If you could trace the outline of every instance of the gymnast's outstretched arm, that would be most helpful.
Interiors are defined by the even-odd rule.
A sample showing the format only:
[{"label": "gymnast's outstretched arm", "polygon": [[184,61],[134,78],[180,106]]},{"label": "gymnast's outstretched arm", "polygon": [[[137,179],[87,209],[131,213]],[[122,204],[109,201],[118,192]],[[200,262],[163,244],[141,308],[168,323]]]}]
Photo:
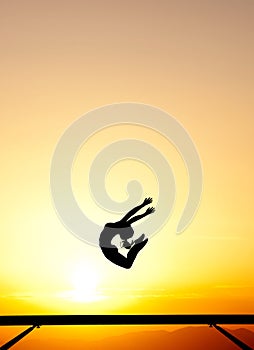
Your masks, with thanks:
[{"label": "gymnast's outstretched arm", "polygon": [[[152,203],[152,198],[150,197],[147,198],[146,197],[142,204],[139,204],[141,205],[135,207],[126,214],[120,221],[121,222],[126,222],[130,223],[130,220],[128,221],[133,215],[145,206],[151,203]],[[138,218],[138,219],[137,219],[131,222],[133,222],[139,220],[139,216],[140,218],[149,214],[143,214],[135,217]]]},{"label": "gymnast's outstretched arm", "polygon": [[145,213],[135,216],[128,220],[127,223],[131,225],[133,222],[137,221],[150,214],[154,212],[155,210],[155,208],[151,207],[149,207],[146,211]]}]

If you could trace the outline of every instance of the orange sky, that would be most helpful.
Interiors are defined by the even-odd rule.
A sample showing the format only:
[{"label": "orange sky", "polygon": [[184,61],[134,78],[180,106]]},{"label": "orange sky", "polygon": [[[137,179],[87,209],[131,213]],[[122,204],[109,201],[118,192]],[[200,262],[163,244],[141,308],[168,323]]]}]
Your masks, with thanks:
[{"label": "orange sky", "polygon": [[[1,208],[0,305],[2,314],[45,313],[165,313],[207,313],[254,312],[254,265],[253,180],[254,176],[253,155],[253,87],[254,69],[253,25],[254,5],[252,0],[182,1],[35,1],[2,1],[0,6],[1,26],[0,36],[1,44],[1,138]],[[123,131],[123,136],[131,132],[149,141],[152,137],[156,147],[164,151],[175,167],[178,188],[176,205],[171,217],[159,234],[152,238],[129,272],[108,263],[98,249],[82,243],[67,231],[58,219],[52,204],[49,186],[50,163],[55,146],[61,134],[78,117],[95,108],[117,102],[140,102],[162,108],[177,119],[191,135],[199,152],[204,172],[204,190],[198,214],[185,232],[179,236],[174,235],[187,190],[187,180],[183,175],[185,169],[176,151],[156,135],[150,135],[148,131],[129,126]],[[74,184],[81,207],[86,205],[82,190],[85,150],[80,155],[81,162],[74,170]],[[86,144],[90,154],[105,139],[102,132]],[[153,175],[136,165],[132,164],[141,178],[154,180]],[[112,192],[114,179],[118,177],[117,168],[108,185]],[[106,214],[97,212],[97,220],[103,222]],[[126,174],[125,163],[119,171]],[[156,196],[156,191],[152,194],[145,188],[146,194]]]}]

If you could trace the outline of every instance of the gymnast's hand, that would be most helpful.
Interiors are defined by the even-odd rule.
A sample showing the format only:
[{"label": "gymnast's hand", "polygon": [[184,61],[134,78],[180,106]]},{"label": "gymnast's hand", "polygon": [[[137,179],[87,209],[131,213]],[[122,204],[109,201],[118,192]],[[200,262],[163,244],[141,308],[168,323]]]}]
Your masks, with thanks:
[{"label": "gymnast's hand", "polygon": [[153,199],[150,197],[146,198],[145,198],[142,205],[145,206],[151,203],[152,203]]},{"label": "gymnast's hand", "polygon": [[145,214],[148,215],[155,212],[155,208],[154,207],[150,207],[146,210]]}]

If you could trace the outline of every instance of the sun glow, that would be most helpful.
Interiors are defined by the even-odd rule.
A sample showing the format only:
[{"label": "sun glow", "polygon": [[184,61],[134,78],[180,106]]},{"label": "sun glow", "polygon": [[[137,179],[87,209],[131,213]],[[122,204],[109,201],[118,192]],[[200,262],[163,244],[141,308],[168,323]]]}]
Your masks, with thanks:
[{"label": "sun glow", "polygon": [[106,298],[99,292],[98,287],[100,280],[99,276],[96,270],[89,267],[77,266],[71,276],[71,284],[73,288],[70,290],[62,293],[62,297],[70,300],[76,302],[93,302]]}]

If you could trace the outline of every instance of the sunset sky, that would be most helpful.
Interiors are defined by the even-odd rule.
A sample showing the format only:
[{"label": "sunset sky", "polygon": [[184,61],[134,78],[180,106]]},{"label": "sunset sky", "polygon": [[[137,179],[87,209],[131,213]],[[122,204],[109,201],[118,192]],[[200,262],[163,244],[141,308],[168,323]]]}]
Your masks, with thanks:
[{"label": "sunset sky", "polygon": [[[0,304],[1,314],[18,314],[53,313],[63,314],[112,313],[254,313],[254,223],[253,219],[254,193],[253,133],[254,129],[253,83],[254,75],[254,2],[250,0],[104,1],[59,0],[47,1],[4,1],[0,5],[1,27],[1,106],[1,169]],[[95,208],[92,214],[101,226],[113,219],[87,197],[86,171],[99,146],[131,135],[144,140],[160,150],[175,170],[177,194],[175,207],[168,221],[156,235],[150,239],[130,270],[125,270],[108,262],[97,248],[80,241],[67,230],[58,218],[52,202],[49,183],[50,166],[53,153],[60,136],[75,120],[89,111],[101,106],[120,102],[134,102],[148,104],[164,110],[178,120],[190,134],[199,152],[204,174],[204,185],[201,204],[195,218],[182,235],[176,235],[176,228],[188,189],[186,171],[178,152],[159,135],[145,128],[131,125],[113,127],[108,134],[102,130],[88,140],[73,169],[73,187],[81,208]],[[135,161],[126,160],[110,173],[107,187],[114,200],[124,200],[129,167],[144,186],[144,196],[153,196],[157,200],[156,185],[153,173]]]}]

